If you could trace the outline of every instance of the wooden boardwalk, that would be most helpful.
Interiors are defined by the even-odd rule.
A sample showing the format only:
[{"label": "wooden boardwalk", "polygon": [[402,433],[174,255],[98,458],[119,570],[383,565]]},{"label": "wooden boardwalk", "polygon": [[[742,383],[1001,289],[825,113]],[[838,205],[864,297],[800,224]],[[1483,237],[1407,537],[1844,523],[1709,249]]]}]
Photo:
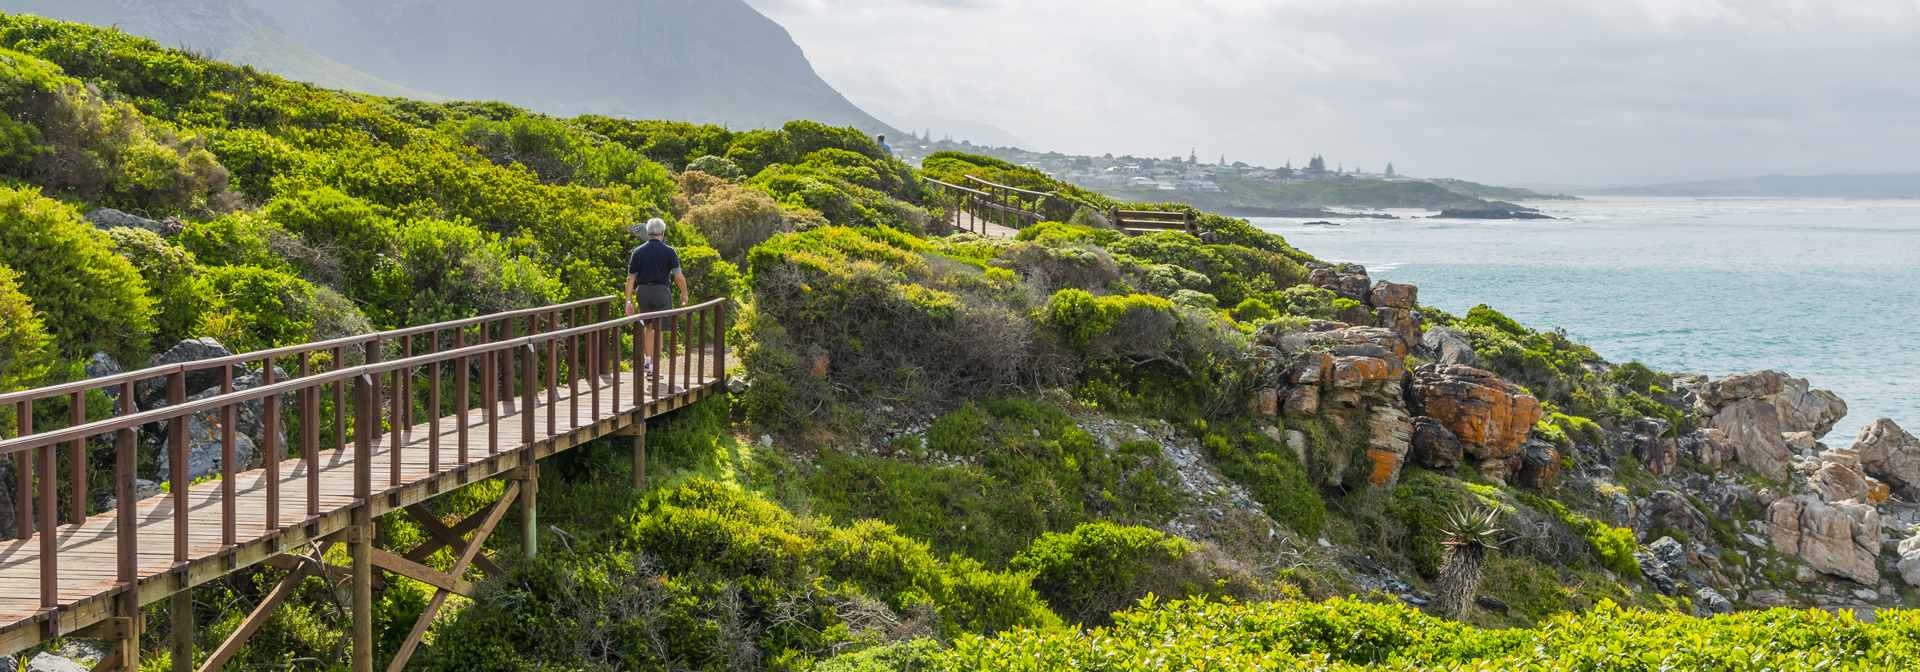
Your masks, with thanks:
[{"label": "wooden boardwalk", "polygon": [[1003,238],[1013,238],[1017,236],[1019,231],[989,220],[979,218],[968,212],[963,211],[956,213],[955,227],[964,231],[979,233],[988,237]]},{"label": "wooden boardwalk", "polygon": [[[638,344],[642,316],[605,320],[608,306],[599,305],[601,318],[567,331],[555,328],[566,307],[523,312],[530,336],[448,351],[437,354],[288,381],[263,395],[323,399],[328,379],[363,395],[353,405],[359,426],[379,427],[382,419],[420,418],[396,434],[356,436],[335,447],[194,485],[184,494],[163,494],[131,504],[131,517],[119,511],[93,514],[78,524],[49,525],[59,481],[43,466],[38,497],[43,533],[0,543],[0,655],[11,655],[46,640],[68,636],[112,637],[132,642],[128,629],[143,607],[284,553],[307,553],[315,542],[345,541],[370,547],[357,526],[384,514],[421,503],[470,483],[494,477],[531,479],[533,461],[600,437],[644,435],[644,420],[717,393],[724,386],[724,301],[679,310],[675,326],[652,332],[662,348],[682,353],[658,362],[659,379],[636,375],[620,344]],[[393,402],[392,390],[412,401],[420,371],[433,370],[435,396],[447,374],[439,365],[458,362],[463,375],[484,360],[493,379],[460,380],[461,390],[487,398],[468,410],[428,413]],[[450,331],[503,325],[511,336],[515,317],[486,320],[365,337],[377,348],[405,338],[409,350],[421,335],[438,340]],[[167,419],[177,426],[200,407],[231,412],[237,403],[264,397],[259,389],[178,405]],[[0,443],[0,451],[29,456],[36,442],[43,456],[69,444],[32,434]],[[163,409],[125,418],[63,430],[76,437],[94,426],[112,425],[131,447],[129,423],[170,411]],[[57,388],[37,397],[6,395],[8,402],[43,399],[71,393]],[[613,372],[562,380],[560,369]],[[48,549],[56,550],[56,572],[42,572]],[[131,467],[121,470],[120,492],[129,494]],[[520,504],[531,514],[531,484]],[[303,415],[310,431],[322,418]],[[383,369],[391,382],[392,387],[379,386]],[[57,595],[43,590],[57,577]],[[186,529],[184,549],[175,544]]]}]

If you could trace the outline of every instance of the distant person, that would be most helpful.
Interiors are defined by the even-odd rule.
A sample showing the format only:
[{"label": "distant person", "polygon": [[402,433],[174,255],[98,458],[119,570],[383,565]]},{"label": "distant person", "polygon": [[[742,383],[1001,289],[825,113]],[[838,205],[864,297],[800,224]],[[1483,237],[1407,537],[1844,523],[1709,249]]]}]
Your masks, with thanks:
[{"label": "distant person", "polygon": [[[648,240],[631,252],[627,265],[628,272],[626,288],[629,299],[626,305],[626,314],[645,313],[674,309],[671,291],[668,285],[670,280],[677,283],[683,304],[691,304],[690,295],[676,250],[663,241],[667,223],[657,217],[646,222],[645,228]],[[654,360],[657,348],[655,330],[661,327],[660,320],[651,320],[643,323],[642,337],[646,345],[646,365],[649,376],[654,373]],[[674,326],[673,318],[667,318],[663,327],[671,330]]]},{"label": "distant person", "polygon": [[877,142],[880,148],[890,156],[893,156],[893,151],[885,140],[885,135],[880,133],[877,137]]}]

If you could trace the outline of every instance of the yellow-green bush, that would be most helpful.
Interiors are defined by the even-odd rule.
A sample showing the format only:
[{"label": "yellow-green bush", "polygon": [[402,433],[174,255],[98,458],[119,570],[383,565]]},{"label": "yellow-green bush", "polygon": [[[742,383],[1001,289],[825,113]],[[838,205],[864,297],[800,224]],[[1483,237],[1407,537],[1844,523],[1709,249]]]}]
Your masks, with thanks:
[{"label": "yellow-green bush", "polygon": [[745,258],[747,251],[774,235],[791,229],[791,223],[786,211],[763,191],[724,184],[691,199],[691,207],[682,218],[682,224],[696,228],[726,260],[737,263]]},{"label": "yellow-green bush", "polygon": [[60,75],[58,66],[16,51],[0,49],[0,139],[4,139],[5,156],[0,156],[0,168],[9,168],[8,173],[50,190],[95,203],[154,212],[203,211],[228,208],[232,203],[219,200],[227,187],[228,173],[196,137],[180,138],[163,125],[152,124],[130,103],[109,99],[83,86],[79,80]]},{"label": "yellow-green bush", "polygon": [[113,253],[106,235],[85,224],[71,207],[38,195],[34,190],[0,188],[0,264],[19,271],[20,290],[43,316],[55,353],[76,359],[101,350],[124,362],[145,362],[153,305],[140,274],[127,259]]},{"label": "yellow-green bush", "polygon": [[982,671],[993,670],[1129,672],[1152,670],[1612,670],[1849,671],[1909,669],[1920,663],[1920,617],[1913,612],[1883,612],[1870,624],[1820,610],[1748,612],[1706,619],[1621,609],[1607,602],[1581,615],[1557,615],[1535,629],[1481,630],[1421,614],[1405,606],[1368,604],[1337,599],[1321,604],[1290,602],[1243,604],[1198,600],[1148,605],[1116,616],[1116,626],[1090,631],[1015,631],[991,637],[962,637],[950,650],[931,655],[925,670]]},{"label": "yellow-green bush", "polygon": [[172,244],[155,233],[144,229],[125,227],[105,231],[114,252],[126,259],[138,270],[146,285],[150,299],[157,310],[153,320],[154,338],[159,344],[168,345],[187,337],[197,324],[209,301],[202,268],[192,252]]},{"label": "yellow-green bush", "polygon": [[426,670],[525,669],[604,667],[631,669],[753,669],[781,667],[775,661],[824,656],[842,648],[879,643],[902,617],[933,618],[932,631],[945,636],[996,632],[1017,627],[1052,629],[1060,624],[1021,574],[990,571],[967,558],[936,559],[924,544],[898,535],[889,525],[868,521],[842,526],[818,520],[800,520],[759,496],[728,485],[696,479],[649,497],[638,507],[604,516],[615,548],[548,549],[537,559],[521,563],[509,576],[489,582],[473,606],[456,613],[418,663]]},{"label": "yellow-green bush", "polygon": [[50,339],[30,300],[20,291],[19,274],[0,263],[0,391],[12,391],[23,387],[39,379],[48,369],[47,345]]},{"label": "yellow-green bush", "polygon": [[315,289],[310,283],[281,271],[250,266],[225,266],[206,269],[205,286],[210,295],[210,304],[196,326],[194,336],[210,336],[238,352],[268,349],[303,342],[314,322],[311,310],[316,300]]},{"label": "yellow-green bush", "polygon": [[1114,594],[1131,592],[1142,575],[1157,568],[1173,564],[1194,552],[1195,548],[1191,542],[1149,528],[1085,522],[1068,533],[1043,534],[1008,562],[1010,571],[1032,573],[1035,590],[1051,604],[1056,612],[1083,622],[1104,621],[1105,614],[1089,613],[1088,606],[1111,604],[1108,600],[1097,599]]}]

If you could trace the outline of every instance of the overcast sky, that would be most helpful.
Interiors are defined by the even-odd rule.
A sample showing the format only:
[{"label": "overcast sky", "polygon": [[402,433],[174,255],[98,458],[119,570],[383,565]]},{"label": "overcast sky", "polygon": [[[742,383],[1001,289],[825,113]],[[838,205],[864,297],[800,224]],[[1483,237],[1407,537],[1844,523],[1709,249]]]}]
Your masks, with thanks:
[{"label": "overcast sky", "polygon": [[789,30],[824,78],[855,102],[900,114],[931,113],[995,125],[1045,150],[1184,157],[1192,147],[1205,159],[1300,165],[1315,152],[1347,167],[1378,171],[1390,160],[1403,173],[1494,182],[1631,183],[1757,175],[1920,171],[1920,0],[1634,0],[1577,2],[1526,0],[746,0]]}]

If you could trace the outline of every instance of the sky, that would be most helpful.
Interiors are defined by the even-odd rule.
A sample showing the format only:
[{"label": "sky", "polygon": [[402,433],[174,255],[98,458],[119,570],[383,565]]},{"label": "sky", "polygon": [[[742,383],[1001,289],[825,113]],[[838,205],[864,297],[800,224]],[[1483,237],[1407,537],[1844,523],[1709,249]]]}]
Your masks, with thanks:
[{"label": "sky", "polygon": [[1554,0],[746,0],[788,29],[824,80],[876,115],[934,115],[990,124],[1043,149],[1075,154],[1200,157],[1275,166],[1321,154],[1332,164],[1378,172],[1390,161],[1400,173],[1508,184],[1612,185],[1779,174],[1920,172],[1920,0],[1632,0],[1571,2]]}]

